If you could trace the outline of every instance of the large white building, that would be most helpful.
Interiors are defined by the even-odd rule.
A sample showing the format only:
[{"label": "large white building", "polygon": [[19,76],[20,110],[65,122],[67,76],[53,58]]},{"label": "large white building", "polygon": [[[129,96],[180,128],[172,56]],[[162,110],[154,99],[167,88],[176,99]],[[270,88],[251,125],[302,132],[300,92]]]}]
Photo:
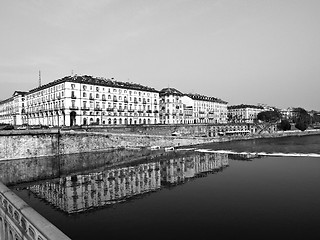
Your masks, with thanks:
[{"label": "large white building", "polygon": [[227,123],[227,102],[223,101],[223,100],[198,94],[184,94],[176,89],[172,88],[165,88],[160,91],[160,122],[164,124],[182,124],[213,123]]},{"label": "large white building", "polygon": [[264,109],[262,106],[258,106],[241,104],[242,105],[238,105],[228,106],[228,118],[229,122],[240,123],[253,123],[257,118],[258,113],[259,113],[265,110]]},{"label": "large white building", "polygon": [[165,88],[160,91],[160,122],[163,124],[183,124],[184,122],[184,112],[183,105],[182,101],[183,93],[174,88]]},{"label": "large white building", "polygon": [[25,96],[28,92],[16,91],[15,91],[11,97],[5,100],[1,101],[0,102],[0,123],[2,123],[14,125],[21,125],[27,123],[25,112]]},{"label": "large white building", "polygon": [[227,112],[228,114],[227,106],[227,102],[217,98],[198,94],[186,94],[182,100],[185,103],[186,107],[193,107],[193,119],[194,123],[212,123],[217,124],[215,123],[223,124],[227,123]]},{"label": "large white building", "polygon": [[101,124],[111,125],[132,124],[159,124],[159,92],[153,88],[133,83],[115,81],[111,79],[98,78],[86,76],[68,76],[54,81],[26,92],[17,92],[10,98],[0,102],[0,122],[16,125],[26,124],[33,125],[71,126],[78,125]]},{"label": "large white building", "polygon": [[185,94],[173,88],[164,88],[159,92],[153,88],[134,83],[121,82],[111,79],[99,78],[85,75],[81,76],[74,75],[65,77],[51,82],[33,89],[28,92],[16,91],[10,98],[0,102],[0,123],[5,123],[15,125],[20,125],[24,124],[31,125],[58,126],[93,125],[115,125],[148,124],[195,124],[202,123],[222,124],[227,123],[227,102],[217,98],[196,94]]},{"label": "large white building", "polygon": [[73,125],[104,124],[111,125],[134,124],[155,124],[159,123],[159,116],[158,112],[159,102],[159,92],[152,88],[133,83],[115,81],[110,79],[98,78],[86,76],[68,76],[32,90],[27,94],[27,114],[29,124],[58,125],[73,126]]}]

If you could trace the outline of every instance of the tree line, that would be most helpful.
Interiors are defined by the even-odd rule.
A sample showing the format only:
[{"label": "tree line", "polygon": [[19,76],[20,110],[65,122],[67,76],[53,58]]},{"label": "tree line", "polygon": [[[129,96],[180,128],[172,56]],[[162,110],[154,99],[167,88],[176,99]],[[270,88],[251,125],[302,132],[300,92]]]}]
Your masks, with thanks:
[{"label": "tree line", "polygon": [[304,131],[311,125],[316,123],[320,123],[320,116],[319,114],[315,114],[311,115],[304,109],[300,107],[296,108],[294,108],[292,112],[293,112],[292,116],[288,119],[283,118],[283,117],[279,110],[275,109],[270,111],[265,111],[261,112],[257,115],[257,119],[264,122],[273,123],[277,123],[280,130],[291,130],[291,122],[298,129],[302,131]]}]

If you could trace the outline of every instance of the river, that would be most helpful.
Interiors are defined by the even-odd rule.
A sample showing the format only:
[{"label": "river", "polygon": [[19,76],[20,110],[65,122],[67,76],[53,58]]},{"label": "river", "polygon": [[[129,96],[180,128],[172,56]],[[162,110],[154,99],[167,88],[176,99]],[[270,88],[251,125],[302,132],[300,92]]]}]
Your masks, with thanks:
[{"label": "river", "polygon": [[123,164],[119,166],[100,166],[94,169],[65,174],[54,178],[30,182],[11,186],[12,190],[42,215],[73,239],[106,239],[110,238],[121,239],[161,239],[204,239],[211,238],[228,239],[232,237],[243,238],[302,238],[306,239],[320,237],[320,135],[293,137],[270,139],[261,139],[211,144],[182,149],[155,157],[150,156],[135,163]]}]

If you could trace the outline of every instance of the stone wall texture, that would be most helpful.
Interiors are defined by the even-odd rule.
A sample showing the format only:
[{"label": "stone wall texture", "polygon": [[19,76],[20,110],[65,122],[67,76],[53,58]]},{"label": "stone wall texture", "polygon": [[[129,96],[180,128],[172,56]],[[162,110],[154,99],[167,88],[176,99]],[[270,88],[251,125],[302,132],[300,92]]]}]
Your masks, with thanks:
[{"label": "stone wall texture", "polygon": [[[216,137],[198,136],[192,137],[188,134],[179,136],[170,136],[174,129],[169,127],[164,131],[159,130],[155,126],[142,132],[138,134],[136,129],[134,132],[121,130],[123,133],[117,133],[117,128],[111,133],[110,129],[98,131],[67,131],[49,130],[27,131],[12,131],[0,132],[0,161],[6,160],[60,155],[99,151],[106,151],[115,149],[136,148],[149,148],[153,146],[158,146],[162,148],[194,145],[215,142],[250,139],[255,138],[278,137],[315,134],[320,134],[320,131],[309,131],[301,132],[299,131],[267,133],[242,136],[226,136]],[[192,131],[205,134],[205,126],[198,126]],[[149,130],[150,132],[159,131],[158,135],[147,134]],[[186,128],[188,132],[190,133],[190,129]],[[180,128],[181,133],[184,128]]]}]

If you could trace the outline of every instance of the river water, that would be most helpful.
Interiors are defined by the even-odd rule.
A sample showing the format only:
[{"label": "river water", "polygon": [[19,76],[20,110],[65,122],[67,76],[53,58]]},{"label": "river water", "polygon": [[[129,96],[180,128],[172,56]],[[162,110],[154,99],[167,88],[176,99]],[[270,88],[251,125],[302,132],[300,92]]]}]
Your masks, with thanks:
[{"label": "river water", "polygon": [[243,238],[301,238],[306,239],[320,237],[320,136],[311,136],[253,140],[211,144],[187,148],[154,157],[150,155],[145,159],[138,162],[116,166],[100,166],[94,169],[65,174],[51,179],[31,182],[12,186],[11,189],[31,206],[73,239],[152,239],[205,239],[209,238],[228,239],[232,237]]}]

